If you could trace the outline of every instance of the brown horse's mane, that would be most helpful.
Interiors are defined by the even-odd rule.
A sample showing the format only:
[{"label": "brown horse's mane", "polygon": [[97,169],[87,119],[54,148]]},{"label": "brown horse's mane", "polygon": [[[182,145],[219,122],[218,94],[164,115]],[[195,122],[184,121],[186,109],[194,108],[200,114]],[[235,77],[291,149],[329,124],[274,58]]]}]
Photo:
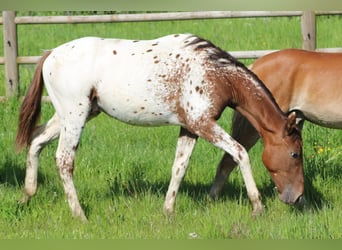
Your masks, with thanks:
[{"label": "brown horse's mane", "polygon": [[241,62],[237,60],[234,56],[218,47],[211,42],[207,40],[200,37],[194,35],[195,39],[186,45],[189,46],[194,46],[194,50],[197,51],[202,50],[206,50],[208,54],[208,59],[213,62],[219,67],[224,66],[231,65],[242,69],[250,75],[259,85],[276,106],[280,112],[284,114],[280,109],[270,91],[265,85],[257,76],[254,72],[253,72]]}]

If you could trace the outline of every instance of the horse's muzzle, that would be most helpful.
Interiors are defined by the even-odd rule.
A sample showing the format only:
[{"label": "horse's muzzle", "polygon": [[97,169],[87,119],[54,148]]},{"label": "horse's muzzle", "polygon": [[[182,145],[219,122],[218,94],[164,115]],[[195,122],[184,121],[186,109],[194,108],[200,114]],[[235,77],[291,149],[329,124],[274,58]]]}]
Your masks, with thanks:
[{"label": "horse's muzzle", "polygon": [[279,196],[280,200],[285,203],[287,204],[294,205],[298,205],[300,206],[304,204],[305,202],[305,198],[302,192],[294,192],[291,188],[287,188],[283,190],[283,191]]}]

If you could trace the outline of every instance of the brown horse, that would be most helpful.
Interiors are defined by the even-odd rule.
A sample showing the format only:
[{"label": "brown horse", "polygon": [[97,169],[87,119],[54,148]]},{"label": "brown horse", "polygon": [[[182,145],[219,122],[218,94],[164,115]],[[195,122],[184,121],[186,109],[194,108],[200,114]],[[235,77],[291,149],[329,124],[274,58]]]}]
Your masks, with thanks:
[{"label": "brown horse", "polygon": [[[300,133],[295,124],[295,113],[291,113],[288,117],[280,110],[270,93],[253,73],[229,54],[216,47],[210,42],[190,34],[178,34],[145,41],[110,39],[105,39],[90,37],[78,39],[62,45],[45,54],[39,63],[33,80],[21,108],[17,141],[19,148],[28,144],[27,169],[25,183],[25,202],[36,193],[37,185],[38,157],[44,146],[59,136],[56,160],[68,202],[73,215],[86,221],[85,215],[80,205],[73,182],[74,158],[85,122],[102,111],[112,117],[130,124],[150,126],[177,125],[181,127],[173,166],[171,179],[164,203],[164,210],[168,213],[172,213],[179,186],[186,171],[191,153],[199,136],[228,153],[240,167],[249,197],[252,203],[254,214],[262,213],[263,209],[251,170],[249,158],[246,150],[222,129],[216,121],[227,106],[234,108],[244,115],[258,130],[264,141],[263,161],[267,167],[281,173],[276,182],[283,201],[293,203],[301,197],[304,192],[302,162],[302,144]],[[57,113],[44,125],[34,128],[39,116],[42,91],[44,83]]]},{"label": "brown horse", "polygon": [[[283,112],[287,113],[296,112],[298,125],[301,129],[306,119],[311,122],[325,127],[342,129],[342,53],[331,53],[313,52],[296,49],[288,49],[268,54],[260,58],[253,63],[250,68],[264,83],[269,89]],[[258,133],[253,127],[241,114],[234,111],[232,131],[232,136],[249,150],[257,141],[259,137]],[[215,197],[220,193],[227,178],[236,165],[228,155],[225,154],[218,167],[215,179],[210,191],[210,196]],[[278,183],[279,173],[269,168],[268,169],[274,182]]]}]

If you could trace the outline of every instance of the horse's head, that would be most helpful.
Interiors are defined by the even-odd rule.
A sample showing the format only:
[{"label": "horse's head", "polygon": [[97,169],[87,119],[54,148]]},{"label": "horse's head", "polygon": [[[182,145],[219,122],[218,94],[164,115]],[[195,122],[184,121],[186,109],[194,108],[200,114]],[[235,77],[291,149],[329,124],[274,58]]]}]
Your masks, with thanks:
[{"label": "horse's head", "polygon": [[263,161],[271,176],[278,190],[280,199],[284,202],[290,204],[302,203],[304,201],[303,197],[304,187],[303,164],[302,147],[302,141],[300,132],[296,125],[296,116],[293,111],[287,118],[283,131],[283,133],[280,137],[268,138],[264,141],[264,151],[262,157]]}]

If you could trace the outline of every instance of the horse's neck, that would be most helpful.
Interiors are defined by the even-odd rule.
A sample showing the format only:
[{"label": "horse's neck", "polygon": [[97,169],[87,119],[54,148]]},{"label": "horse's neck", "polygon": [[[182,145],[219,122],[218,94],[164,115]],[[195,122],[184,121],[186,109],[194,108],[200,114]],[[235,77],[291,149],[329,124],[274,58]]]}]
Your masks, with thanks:
[{"label": "horse's neck", "polygon": [[235,105],[236,110],[240,112],[254,127],[260,134],[264,138],[265,133],[275,133],[282,132],[282,128],[284,128],[285,120],[285,116],[276,103],[270,93],[262,84],[257,78],[243,72],[237,78],[240,84],[234,84],[236,94],[233,101]]},{"label": "horse's neck", "polygon": [[[278,133],[284,126],[285,118],[277,112],[274,111],[278,110],[274,108],[263,102],[264,104],[260,106],[255,103],[248,101],[248,104],[236,106],[236,110],[242,114],[253,126],[260,134],[264,138],[265,133]],[[253,108],[250,107],[253,106]]]}]

